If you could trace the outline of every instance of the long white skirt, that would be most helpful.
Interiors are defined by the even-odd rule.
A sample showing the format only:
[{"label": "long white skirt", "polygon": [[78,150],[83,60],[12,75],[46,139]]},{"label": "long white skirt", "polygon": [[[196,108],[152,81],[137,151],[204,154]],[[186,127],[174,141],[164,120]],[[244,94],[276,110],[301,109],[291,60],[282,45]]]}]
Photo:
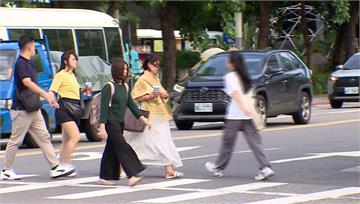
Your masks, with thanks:
[{"label": "long white skirt", "polygon": [[179,167],[183,165],[180,156],[172,139],[171,135],[169,122],[167,119],[158,117],[150,117],[150,121],[152,125],[152,129],[145,128],[145,132],[141,133],[125,132],[124,136],[127,142],[132,146],[141,162],[145,165],[156,166],[161,166],[172,165],[175,167]]}]

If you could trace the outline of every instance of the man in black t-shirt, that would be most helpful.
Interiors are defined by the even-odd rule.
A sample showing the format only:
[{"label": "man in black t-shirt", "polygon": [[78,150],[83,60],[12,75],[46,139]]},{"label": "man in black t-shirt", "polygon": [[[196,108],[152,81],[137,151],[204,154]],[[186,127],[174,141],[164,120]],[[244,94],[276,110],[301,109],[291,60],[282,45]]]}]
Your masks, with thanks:
[{"label": "man in black t-shirt", "polygon": [[12,122],[12,133],[7,144],[2,169],[0,173],[1,179],[8,180],[17,180],[22,178],[16,174],[12,167],[17,150],[22,143],[28,131],[32,137],[36,137],[42,152],[51,167],[50,176],[53,178],[69,175],[76,170],[72,167],[59,165],[58,159],[56,157],[55,152],[50,140],[50,135],[48,131],[43,117],[40,110],[29,112],[25,111],[23,103],[19,98],[17,92],[20,93],[25,90],[28,89],[33,92],[37,93],[48,101],[54,108],[58,108],[58,105],[53,95],[45,91],[38,86],[38,81],[37,74],[31,62],[30,58],[36,53],[34,39],[31,37],[24,36],[20,37],[18,42],[20,50],[20,55],[16,61],[14,73],[15,85],[15,89],[13,99],[13,104],[10,111]]}]

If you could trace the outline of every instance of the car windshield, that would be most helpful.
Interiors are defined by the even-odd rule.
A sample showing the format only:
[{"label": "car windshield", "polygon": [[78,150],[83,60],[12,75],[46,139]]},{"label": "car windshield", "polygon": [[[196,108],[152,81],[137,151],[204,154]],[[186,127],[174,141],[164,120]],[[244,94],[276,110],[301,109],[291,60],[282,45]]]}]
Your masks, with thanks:
[{"label": "car windshield", "polygon": [[0,55],[0,80],[9,80],[11,76],[13,67],[14,67],[15,62],[16,58],[16,50],[10,49],[8,50],[1,50]]},{"label": "car windshield", "polygon": [[[228,55],[219,55],[219,56],[212,58],[211,58],[196,69],[195,75],[198,76],[223,76],[228,73],[228,70],[226,66],[226,62],[228,57]],[[264,57],[265,56],[260,54],[244,53],[243,55],[244,57],[246,66],[250,75],[254,75],[261,74],[262,70],[262,65]]]},{"label": "car windshield", "polygon": [[356,69],[360,69],[360,54],[358,54],[353,56],[344,64],[344,68],[347,69],[352,70]]}]

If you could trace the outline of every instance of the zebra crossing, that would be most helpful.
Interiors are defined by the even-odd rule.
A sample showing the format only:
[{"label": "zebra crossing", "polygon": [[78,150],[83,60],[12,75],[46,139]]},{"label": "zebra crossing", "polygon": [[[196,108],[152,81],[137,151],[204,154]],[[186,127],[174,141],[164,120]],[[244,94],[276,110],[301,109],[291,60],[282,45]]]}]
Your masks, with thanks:
[{"label": "zebra crossing", "polygon": [[[142,193],[147,194],[138,198],[135,195],[129,203],[197,203],[219,196],[238,197],[251,198],[249,202],[242,202],[240,198],[232,203],[265,204],[281,204],[296,203],[325,200],[330,199],[340,199],[342,204],[350,200],[354,202],[360,200],[360,187],[340,187],[329,189],[328,186],[318,192],[300,193],[275,192],[281,187],[295,185],[290,183],[274,182],[270,181],[264,182],[252,182],[215,188],[209,188],[209,184],[216,183],[218,179],[198,179],[186,178],[174,180],[170,180],[158,179],[154,182],[146,183],[142,183],[134,187],[129,187],[125,185],[109,186],[101,186],[94,183],[99,177],[84,177],[82,178],[75,178],[63,180],[56,180],[48,182],[31,181],[0,181],[0,200],[13,193],[18,193],[19,197],[23,193],[40,190],[45,191],[40,197],[32,199],[39,199],[40,203],[48,201],[80,201],[89,202],[85,199],[102,199],[108,196],[117,196],[121,199],[128,195],[135,193]],[[70,193],[64,193],[67,191],[58,191],[53,195],[51,190],[60,188],[78,188]],[[171,195],[163,196],[152,194],[153,191],[162,191],[171,192]],[[40,175],[22,175],[25,177],[31,177],[36,178]],[[263,198],[265,196],[267,198],[260,200],[257,198]],[[201,189],[202,185],[207,187]],[[354,195],[356,197],[347,197]]]}]

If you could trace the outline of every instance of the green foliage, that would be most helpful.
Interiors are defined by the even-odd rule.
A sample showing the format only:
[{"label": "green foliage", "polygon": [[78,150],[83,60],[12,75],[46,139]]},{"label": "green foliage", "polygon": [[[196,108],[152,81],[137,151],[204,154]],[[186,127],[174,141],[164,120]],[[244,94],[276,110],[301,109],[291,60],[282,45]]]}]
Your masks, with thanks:
[{"label": "green foliage", "polygon": [[180,70],[186,69],[190,69],[192,67],[198,62],[201,60],[199,52],[195,52],[183,50],[184,51],[177,51],[176,56],[176,68]]},{"label": "green foliage", "polygon": [[315,95],[324,94],[328,93],[327,92],[327,84],[328,78],[330,74],[331,73],[324,73],[316,72],[312,74],[313,87],[313,91]]},{"label": "green foliage", "polygon": [[348,21],[350,17],[349,12],[350,8],[350,4],[349,1],[343,0],[333,0],[331,3],[331,5],[335,8],[335,12],[333,16],[334,17],[333,20],[334,22],[340,25],[343,23]]}]

